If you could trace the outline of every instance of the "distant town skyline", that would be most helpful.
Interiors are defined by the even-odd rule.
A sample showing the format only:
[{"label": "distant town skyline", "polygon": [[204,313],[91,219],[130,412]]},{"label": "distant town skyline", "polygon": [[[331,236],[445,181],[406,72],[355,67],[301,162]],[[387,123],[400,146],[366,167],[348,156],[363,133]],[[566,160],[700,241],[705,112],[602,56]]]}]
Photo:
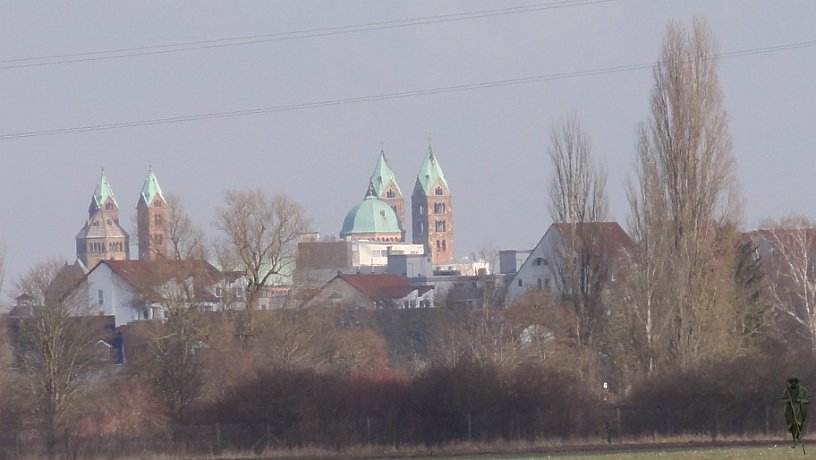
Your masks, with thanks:
[{"label": "distant town skyline", "polygon": [[16,278],[33,264],[50,257],[75,258],[75,236],[83,226],[97,179],[103,167],[120,206],[122,227],[134,235],[137,204],[144,179],[151,165],[165,193],[179,196],[196,223],[216,238],[212,222],[225,190],[260,187],[270,194],[282,193],[302,204],[320,234],[338,235],[346,212],[363,198],[380,150],[384,150],[404,195],[409,196],[430,142],[444,170],[453,198],[457,259],[489,244],[502,249],[531,249],[549,226],[546,185],[550,172],[547,155],[550,127],[565,115],[576,114],[592,142],[593,152],[609,169],[610,218],[626,229],[625,179],[632,165],[637,124],[647,117],[652,78],[648,65],[656,61],[666,25],[672,20],[688,23],[696,15],[707,17],[724,57],[718,65],[744,202],[744,228],[754,228],[764,217],[779,217],[794,211],[816,218],[810,198],[814,194],[816,95],[811,81],[816,67],[816,34],[811,30],[816,4],[808,1],[575,1],[569,2],[425,1],[182,2],[142,2],[138,5],[91,2],[80,5],[0,1],[0,149],[4,162],[0,172],[0,243],[6,247],[6,278],[0,303],[8,303]]}]

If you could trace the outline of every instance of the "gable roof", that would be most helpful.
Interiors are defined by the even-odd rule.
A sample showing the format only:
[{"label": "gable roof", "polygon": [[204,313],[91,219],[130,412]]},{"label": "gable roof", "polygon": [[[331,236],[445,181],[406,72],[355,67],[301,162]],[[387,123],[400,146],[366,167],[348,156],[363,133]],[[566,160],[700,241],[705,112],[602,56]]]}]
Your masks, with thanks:
[{"label": "gable roof", "polygon": [[187,260],[183,261],[171,260],[103,260],[93,269],[91,273],[103,264],[107,266],[118,276],[143,296],[153,302],[161,302],[165,300],[157,289],[170,280],[181,277],[185,279],[193,278],[195,300],[207,302],[217,302],[217,298],[205,288],[225,278],[225,274],[219,271],[208,262],[203,260]]},{"label": "gable roof", "polygon": [[[552,227],[558,231],[561,235],[565,245],[573,249],[587,237],[600,244],[600,252],[607,257],[614,257],[620,255],[623,251],[631,249],[634,245],[631,239],[628,235],[620,226],[617,222],[586,222],[582,223],[553,223]],[[566,237],[573,234],[577,237],[574,239]]]},{"label": "gable roof", "polygon": [[341,279],[368,297],[375,300],[382,300],[399,299],[416,290],[421,295],[432,289],[432,286],[419,286],[413,285],[401,277],[395,274],[339,274],[335,277]]}]

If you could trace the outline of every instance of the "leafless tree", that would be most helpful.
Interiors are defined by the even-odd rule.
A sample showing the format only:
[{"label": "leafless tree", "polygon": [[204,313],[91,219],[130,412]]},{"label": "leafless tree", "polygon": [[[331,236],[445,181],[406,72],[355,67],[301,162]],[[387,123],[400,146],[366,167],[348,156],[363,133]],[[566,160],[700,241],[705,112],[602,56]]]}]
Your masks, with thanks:
[{"label": "leafless tree", "polygon": [[73,281],[60,275],[61,270],[66,266],[64,261],[54,259],[38,264],[20,277],[16,284],[17,292],[30,296],[32,305],[30,317],[19,320],[18,354],[26,372],[35,412],[40,425],[46,450],[49,456],[53,455],[59,430],[65,428],[66,417],[72,407],[78,400],[93,362],[93,347],[104,334],[104,325],[94,317],[80,317],[88,303],[82,289],[77,289]]},{"label": "leafless tree", "polygon": [[[768,220],[762,224],[763,229],[758,231],[759,237],[768,245],[762,249],[761,258],[766,272],[770,298],[774,311],[778,313],[782,329],[790,342],[795,342],[800,338],[804,339],[812,352],[816,352],[816,223],[801,215],[793,214],[778,221]],[[793,325],[786,328],[785,323]]]},{"label": "leafless tree", "polygon": [[180,198],[174,195],[168,195],[166,200],[167,202],[168,213],[167,232],[169,258],[177,260],[188,260],[193,259],[202,260],[206,260],[208,255],[205,235],[202,229],[195,225],[189,215],[186,211]]},{"label": "leafless tree", "polygon": [[225,234],[228,246],[237,257],[241,270],[248,279],[246,305],[249,310],[256,308],[258,299],[264,287],[279,276],[289,276],[293,267],[298,239],[309,230],[309,222],[302,207],[297,203],[282,195],[268,197],[260,188],[248,191],[228,191],[225,195],[225,204],[217,209],[217,219],[216,226]]},{"label": "leafless tree", "polygon": [[203,356],[207,345],[204,341],[208,334],[208,322],[202,311],[206,310],[202,297],[205,286],[210,285],[209,274],[205,269],[205,264],[199,261],[159,261],[154,262],[153,269],[157,278],[166,280],[159,290],[160,298],[159,303],[163,311],[164,321],[141,325],[140,345],[131,360],[134,372],[147,378],[153,385],[164,406],[170,422],[175,429],[184,421],[187,408],[199,395],[203,385],[203,377],[207,363]]},{"label": "leafless tree", "polygon": [[582,130],[577,116],[565,117],[550,133],[551,143],[549,154],[553,170],[550,182],[550,213],[554,222],[560,223],[565,244],[560,247],[551,267],[562,300],[572,308],[578,317],[576,334],[584,344],[591,344],[606,309],[602,297],[609,280],[608,260],[604,251],[604,233],[596,231],[599,227],[585,224],[606,221],[608,207],[605,189],[607,174],[604,166],[593,162],[589,140]]},{"label": "leafless tree", "polygon": [[604,166],[593,162],[590,141],[583,131],[576,115],[564,118],[551,129],[550,136],[551,144],[549,150],[549,155],[553,171],[549,185],[550,202],[549,209],[553,222],[575,223],[582,222],[600,222],[606,220],[608,208],[606,193],[607,172]]},{"label": "leafless tree", "polygon": [[[630,230],[638,246],[633,275],[639,277],[632,286],[639,286],[641,295],[631,299],[649,351],[646,355],[650,362],[659,355],[682,366],[691,365],[704,358],[736,349],[730,334],[735,319],[733,270],[736,244],[735,224],[739,222],[739,213],[735,167],[728,130],[728,122],[718,81],[716,62],[717,46],[705,20],[696,18],[690,30],[675,22],[668,26],[660,58],[653,71],[654,85],[651,96],[651,117],[640,126],[635,175],[636,179],[629,191],[631,213]],[[668,325],[654,323],[657,317],[671,319]],[[663,327],[670,329],[664,337]]]}]

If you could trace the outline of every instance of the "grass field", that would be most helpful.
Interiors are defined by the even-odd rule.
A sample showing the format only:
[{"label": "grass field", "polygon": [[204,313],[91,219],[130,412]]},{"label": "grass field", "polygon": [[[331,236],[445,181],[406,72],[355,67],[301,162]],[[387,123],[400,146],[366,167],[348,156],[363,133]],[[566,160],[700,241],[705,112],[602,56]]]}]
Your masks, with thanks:
[{"label": "grass field", "polygon": [[816,456],[816,443],[810,446],[806,444],[805,449],[811,448],[813,452],[803,456],[802,446],[792,449],[789,444],[775,444],[777,445],[742,447],[713,447],[691,448],[677,448],[638,450],[627,450],[561,453],[549,454],[523,454],[501,455],[490,454],[450,457],[439,457],[415,458],[411,460],[530,460],[545,459],[568,460],[586,460],[590,459],[613,460],[636,459],[636,460],[659,459],[679,460],[684,459],[763,459],[774,460],[807,458],[811,456]]}]

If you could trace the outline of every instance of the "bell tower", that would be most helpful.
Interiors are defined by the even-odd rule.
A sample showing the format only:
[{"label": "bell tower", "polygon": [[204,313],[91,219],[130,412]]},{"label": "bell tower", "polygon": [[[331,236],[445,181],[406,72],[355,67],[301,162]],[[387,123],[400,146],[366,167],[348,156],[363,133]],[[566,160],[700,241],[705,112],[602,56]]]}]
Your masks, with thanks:
[{"label": "bell tower", "polygon": [[88,208],[88,217],[85,224],[76,237],[76,250],[77,258],[90,270],[101,260],[129,260],[129,234],[119,225],[119,207],[103,169]]},{"label": "bell tower", "polygon": [[450,264],[454,262],[454,242],[451,194],[443,172],[430,146],[426,158],[418,174],[412,195],[412,238],[414,244],[424,244],[426,254],[430,254],[434,265]]},{"label": "bell tower", "polygon": [[153,260],[167,257],[168,239],[168,206],[158,182],[151,167],[145,181],[137,205],[137,216],[139,259],[144,260]]}]

